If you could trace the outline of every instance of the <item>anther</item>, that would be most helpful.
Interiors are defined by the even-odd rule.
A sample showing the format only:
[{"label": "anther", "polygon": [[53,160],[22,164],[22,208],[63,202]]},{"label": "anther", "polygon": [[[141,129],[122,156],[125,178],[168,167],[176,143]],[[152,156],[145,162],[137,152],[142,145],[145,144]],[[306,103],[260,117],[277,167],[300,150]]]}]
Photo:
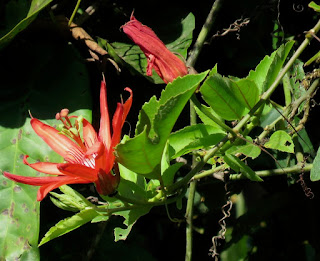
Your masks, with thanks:
[{"label": "anther", "polygon": [[57,120],[61,120],[61,116],[60,113],[56,113],[55,119]]},{"label": "anther", "polygon": [[[71,128],[72,126],[71,122],[68,116],[69,110],[67,109],[62,109],[60,113],[60,116],[65,118],[67,123],[68,123]],[[66,123],[65,125],[67,125]]]},{"label": "anther", "polygon": [[60,116],[63,117],[67,117],[67,116],[69,112],[69,110],[67,109],[62,109],[60,113]]}]

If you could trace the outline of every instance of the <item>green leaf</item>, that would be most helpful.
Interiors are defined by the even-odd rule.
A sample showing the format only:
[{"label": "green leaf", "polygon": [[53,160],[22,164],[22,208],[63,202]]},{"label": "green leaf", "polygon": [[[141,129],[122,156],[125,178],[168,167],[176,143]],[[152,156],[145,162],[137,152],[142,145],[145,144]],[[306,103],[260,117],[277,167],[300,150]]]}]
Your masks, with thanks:
[{"label": "green leaf", "polygon": [[87,207],[91,207],[94,205],[90,202],[84,197],[81,194],[74,190],[70,187],[66,185],[64,185],[60,187],[60,191],[64,193],[63,194],[59,194],[54,192],[50,192],[50,194],[54,196],[56,198],[50,197],[50,198],[53,203],[58,207],[62,208],[62,209],[71,211],[76,212],[83,209]]},{"label": "green leaf", "polygon": [[249,141],[251,142],[244,142],[244,144],[240,145],[235,145],[226,151],[227,154],[231,154],[234,155],[240,153],[248,157],[250,157],[253,159],[257,158],[260,154],[261,153],[261,149],[257,146],[259,145],[254,145],[251,137],[248,136],[244,138]]},{"label": "green leaf", "polygon": [[254,81],[253,81],[249,79],[241,79],[236,81],[236,85],[235,94],[240,102],[249,110],[259,101],[259,90]]},{"label": "green leaf", "polygon": [[188,75],[182,78],[178,78],[173,82],[168,84],[166,88],[162,93],[158,102],[152,97],[150,104],[158,104],[156,112],[153,107],[148,105],[144,105],[140,113],[138,127],[136,133],[139,133],[133,138],[129,139],[125,139],[116,147],[116,151],[120,163],[132,171],[139,174],[154,174],[154,172],[159,170],[162,156],[166,143],[173,127],[182,110],[200,83],[206,76],[207,72],[195,75]]},{"label": "green leaf", "polygon": [[140,206],[136,208],[131,210],[129,210],[116,212],[115,215],[119,215],[125,218],[123,224],[127,227],[125,228],[116,227],[114,230],[115,241],[124,240],[127,238],[133,226],[138,219],[142,216],[146,214],[150,211],[151,207]]},{"label": "green leaf", "polygon": [[[194,107],[195,110],[201,121],[206,125],[215,126],[213,127],[219,128],[223,131],[219,125],[210,118],[197,107]],[[201,103],[202,110],[208,111],[207,112],[207,113],[212,115],[219,119],[219,120],[223,121],[220,117],[220,116],[215,113],[211,107],[206,106],[202,104]]]},{"label": "green leaf", "polygon": [[253,181],[263,181],[253,170],[237,157],[233,155],[227,154],[226,153],[224,157],[223,157],[225,161],[234,171],[238,172],[240,171],[244,176]]},{"label": "green leaf", "polygon": [[119,168],[121,176],[121,181],[117,190],[120,195],[130,199],[143,200],[147,201],[148,197],[147,196],[146,185],[147,187],[146,181],[144,177],[140,175],[138,175],[132,171],[124,167],[123,165],[119,164]]},{"label": "green leaf", "polygon": [[258,65],[255,70],[250,72],[247,78],[255,82],[261,95],[264,92],[269,88],[276,78],[280,71],[295,41],[290,41],[286,44],[281,46],[269,56],[265,56],[265,57]]},{"label": "green leaf", "polygon": [[278,130],[272,134],[269,141],[264,144],[265,147],[268,148],[275,149],[281,151],[290,153],[294,153],[294,144],[289,134],[282,130]]},{"label": "green leaf", "polygon": [[244,102],[244,94],[237,84],[233,81],[229,79],[218,74],[214,74],[214,75],[208,78],[201,87],[200,91],[204,99],[217,114],[221,117],[226,120],[233,120],[240,119],[245,114],[245,110],[247,102]]},{"label": "green leaf", "polygon": [[197,125],[188,126],[183,129],[176,132],[171,135],[169,139],[169,155],[170,159],[174,159],[192,151],[198,149],[205,149],[216,144],[225,136],[225,132],[218,128],[210,125],[197,124]]},{"label": "green leaf", "polygon": [[[115,42],[111,44],[112,48],[116,54],[124,60],[129,66],[132,70],[146,77],[147,79],[152,81],[157,84],[163,84],[163,80],[154,72],[152,76],[146,76],[147,60],[144,54],[137,45],[131,44]],[[178,22],[179,28],[181,31],[180,36],[172,42],[167,44],[168,49],[172,52],[178,53],[185,58],[187,54],[187,50],[192,42],[192,33],[195,27],[195,20],[194,15],[190,13],[186,18]]]},{"label": "green leaf", "polygon": [[[4,178],[1,171],[7,171],[14,174],[29,176],[40,176],[37,172],[23,163],[23,155],[29,155],[29,162],[41,161],[62,162],[62,157],[55,153],[33,130],[30,124],[30,119],[27,115],[29,109],[33,116],[52,126],[59,124],[54,118],[56,113],[62,109],[68,107],[73,115],[82,115],[91,122],[91,99],[89,89],[89,82],[86,67],[78,53],[69,45],[58,45],[49,41],[22,46],[17,50],[20,66],[16,67],[15,59],[5,59],[6,63],[1,62],[2,80],[0,87],[1,96],[0,117],[0,212],[0,259],[14,260],[22,256],[33,255],[35,261],[39,259],[37,246],[38,242],[39,222],[39,204],[36,199],[38,187],[16,183]],[[34,55],[37,51],[42,55]],[[15,72],[11,68],[16,68]]]},{"label": "green leaf", "polygon": [[[150,133],[151,130],[152,132],[154,127],[153,124],[153,120],[158,110],[159,106],[159,102],[155,96],[154,96],[148,101],[150,102],[145,103],[140,111],[138,118],[138,122],[135,131],[135,135],[142,133],[147,127],[146,132]],[[151,135],[153,134],[148,134]]]},{"label": "green leaf", "polygon": [[87,208],[82,210],[78,213],[70,217],[60,221],[54,226],[49,229],[49,230],[40,241],[39,246],[40,246],[56,238],[74,230],[87,223],[99,215],[95,210],[91,208]]},{"label": "green leaf", "polygon": [[310,173],[310,180],[312,181],[316,181],[320,180],[320,149],[319,147],[315,158],[313,162],[313,166]]},{"label": "green leaf", "polygon": [[312,8],[313,9],[315,10],[313,11],[320,12],[320,6],[313,1],[311,1],[308,5],[308,7]]},{"label": "green leaf", "polygon": [[173,184],[174,178],[174,177],[177,172],[184,164],[185,163],[179,162],[169,166],[163,173],[162,176],[163,182],[165,187]]},{"label": "green leaf", "polygon": [[5,29],[0,32],[0,49],[6,46],[16,35],[27,27],[28,27],[30,23],[34,20],[39,12],[44,8],[51,3],[52,0],[32,0],[29,10],[27,6],[27,1],[21,0],[16,1],[12,0],[6,5],[5,16]]}]

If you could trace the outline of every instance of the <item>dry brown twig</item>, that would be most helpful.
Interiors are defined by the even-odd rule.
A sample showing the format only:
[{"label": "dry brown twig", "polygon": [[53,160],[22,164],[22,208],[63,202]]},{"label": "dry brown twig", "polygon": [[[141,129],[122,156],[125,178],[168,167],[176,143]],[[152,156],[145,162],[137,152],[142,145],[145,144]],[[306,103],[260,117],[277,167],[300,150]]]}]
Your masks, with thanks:
[{"label": "dry brown twig", "polygon": [[247,26],[245,25],[249,24],[250,20],[249,18],[241,18],[234,21],[227,29],[223,29],[223,31],[222,32],[218,31],[217,33],[212,36],[210,42],[216,37],[221,37],[226,35],[231,32],[237,32],[236,35],[237,35],[237,39],[240,40],[240,33],[239,33],[242,27]]},{"label": "dry brown twig", "polygon": [[72,23],[69,28],[68,25],[68,19],[65,17],[59,17],[57,20],[62,27],[64,28],[68,28],[68,29],[71,33],[72,37],[78,41],[82,41],[88,48],[88,52],[89,52],[91,56],[92,57],[86,60],[89,61],[100,61],[103,63],[105,58],[106,59],[110,62],[111,62],[118,72],[122,71],[121,70],[118,65],[115,61],[105,56],[108,55],[108,52],[104,49],[98,45],[98,44],[83,28],[79,26],[75,23]]}]

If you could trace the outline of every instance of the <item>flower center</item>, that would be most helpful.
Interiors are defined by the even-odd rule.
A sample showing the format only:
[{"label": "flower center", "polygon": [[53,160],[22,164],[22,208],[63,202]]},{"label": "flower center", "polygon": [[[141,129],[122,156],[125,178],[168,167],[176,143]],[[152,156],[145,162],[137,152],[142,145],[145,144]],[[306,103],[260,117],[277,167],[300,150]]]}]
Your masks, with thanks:
[{"label": "flower center", "polygon": [[80,147],[85,153],[87,150],[83,142],[80,134],[82,129],[82,121],[83,117],[81,116],[76,117],[75,123],[73,125],[71,122],[69,116],[68,118],[69,110],[67,109],[62,109],[59,114],[58,112],[55,116],[56,120],[60,120],[63,124],[61,127],[61,134],[63,134],[73,139]]}]

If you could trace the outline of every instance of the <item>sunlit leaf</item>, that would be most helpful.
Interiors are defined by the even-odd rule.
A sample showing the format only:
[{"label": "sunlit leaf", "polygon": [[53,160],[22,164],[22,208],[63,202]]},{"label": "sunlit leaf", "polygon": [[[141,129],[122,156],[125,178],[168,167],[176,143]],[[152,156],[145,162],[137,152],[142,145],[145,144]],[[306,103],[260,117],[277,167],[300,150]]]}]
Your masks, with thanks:
[{"label": "sunlit leaf", "polygon": [[54,192],[50,192],[51,195],[55,197],[56,198],[50,197],[50,198],[53,203],[57,206],[65,210],[73,211],[76,212],[83,209],[87,207],[91,207],[94,205],[90,202],[84,197],[81,194],[74,190],[70,187],[66,185],[64,185],[59,188],[62,193],[63,191],[63,194],[59,194]]},{"label": "sunlit leaf", "polygon": [[127,238],[132,228],[135,223],[141,216],[145,215],[150,211],[151,207],[141,205],[141,206],[138,207],[131,210],[120,211],[115,213],[115,215],[119,215],[123,217],[125,219],[123,223],[126,227],[124,228],[116,227],[114,230],[115,241],[124,240]]},{"label": "sunlit leaf", "polygon": [[281,151],[290,153],[294,153],[294,144],[289,134],[282,130],[278,130],[272,134],[269,141],[264,144],[265,147],[268,148],[275,149]]},{"label": "sunlit leaf", "polygon": [[214,127],[209,125],[198,124],[196,125],[189,126],[172,134],[169,139],[169,154],[171,159],[176,158],[193,150],[200,149],[204,149],[214,145],[220,141],[226,134],[219,128]]},{"label": "sunlit leaf", "polygon": [[[182,110],[189,99],[200,83],[205,77],[207,72],[196,75],[188,75],[182,78],[179,78],[168,84],[166,88],[162,93],[158,102],[156,102],[154,97],[150,100],[152,104],[159,104],[156,113],[152,107],[153,106],[144,105],[140,113],[139,120],[143,121],[143,125],[139,122],[137,125],[142,132],[138,131],[139,134],[130,139],[124,139],[124,141],[117,146],[116,151],[118,155],[119,162],[127,168],[139,174],[149,174],[153,172],[155,168],[159,168],[163,151],[172,129]],[[143,128],[141,127],[145,124]]]},{"label": "sunlit leaf", "polygon": [[228,154],[232,154],[234,155],[239,153],[244,155],[253,159],[257,158],[260,155],[261,151],[261,150],[258,145],[253,144],[252,138],[248,136],[244,138],[249,141],[243,141],[244,144],[239,145],[235,145],[226,151]]},{"label": "sunlit leaf", "polygon": [[74,215],[70,217],[60,221],[47,232],[41,240],[39,244],[39,246],[40,246],[56,238],[74,230],[85,224],[89,222],[97,216],[100,214],[95,211],[95,210],[91,208],[87,208]]},{"label": "sunlit leaf", "polygon": [[271,85],[274,81],[278,75],[295,41],[290,41],[286,44],[281,46],[269,56],[265,56],[265,57],[258,65],[255,69],[250,72],[247,78],[255,82],[257,86],[260,91],[260,94],[267,90]]},{"label": "sunlit leaf", "polygon": [[240,119],[243,114],[245,108],[237,98],[234,94],[232,85],[234,83],[227,78],[223,78],[220,74],[215,74],[206,80],[202,86],[200,90],[202,95],[204,99],[217,114],[224,119],[229,120]]},{"label": "sunlit leaf", "polygon": [[120,195],[130,199],[144,200],[146,201],[147,200],[146,181],[144,177],[140,175],[138,175],[132,171],[124,167],[123,165],[119,164],[119,168],[121,176],[121,181],[117,190]]}]

